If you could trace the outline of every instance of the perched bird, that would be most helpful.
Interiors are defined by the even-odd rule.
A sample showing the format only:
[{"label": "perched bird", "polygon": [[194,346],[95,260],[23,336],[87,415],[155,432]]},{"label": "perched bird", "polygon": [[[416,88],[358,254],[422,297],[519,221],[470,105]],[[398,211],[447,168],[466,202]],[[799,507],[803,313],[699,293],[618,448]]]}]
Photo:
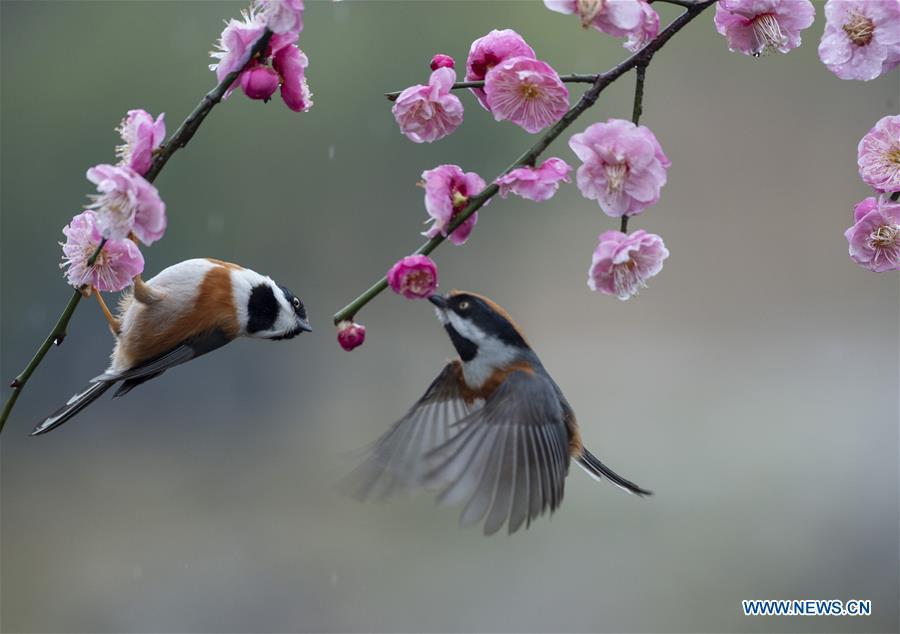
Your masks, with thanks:
[{"label": "perched bird", "polygon": [[35,428],[31,435],[43,434],[66,422],[94,401],[116,383],[121,382],[113,397],[123,396],[136,386],[161,374],[170,368],[223,346],[239,336],[275,340],[290,339],[310,328],[303,302],[285,287],[277,285],[272,279],[237,265],[213,259],[190,259],[168,267],[146,282],[136,278],[133,292],[124,296],[120,304],[119,319],[114,318],[99,300],[116,338],[109,368]]},{"label": "perched bird", "polygon": [[552,513],[562,502],[570,458],[596,479],[606,479],[627,492],[642,496],[651,494],[608,468],[583,445],[574,412],[510,316],[490,299],[473,293],[455,291],[447,296],[435,295],[429,297],[460,358],[449,362],[412,409],[368,449],[365,459],[349,478],[352,490],[359,498],[383,497],[420,488],[438,489],[441,504],[466,504],[459,520],[463,524],[477,523],[486,517],[483,531],[489,535],[500,529],[507,520],[510,534],[548,510]]}]

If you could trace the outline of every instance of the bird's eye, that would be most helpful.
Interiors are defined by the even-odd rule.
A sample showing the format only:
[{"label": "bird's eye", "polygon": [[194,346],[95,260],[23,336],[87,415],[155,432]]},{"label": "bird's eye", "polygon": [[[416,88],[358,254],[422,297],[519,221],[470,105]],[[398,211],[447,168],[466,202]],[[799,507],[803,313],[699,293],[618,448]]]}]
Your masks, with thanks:
[{"label": "bird's eye", "polygon": [[470,302],[467,300],[463,300],[465,301],[460,302],[458,306],[458,309],[462,311],[468,310],[470,306]]},{"label": "bird's eye", "polygon": [[295,297],[294,297],[292,301],[293,306],[295,309],[299,309],[301,305],[301,302],[299,298]]}]

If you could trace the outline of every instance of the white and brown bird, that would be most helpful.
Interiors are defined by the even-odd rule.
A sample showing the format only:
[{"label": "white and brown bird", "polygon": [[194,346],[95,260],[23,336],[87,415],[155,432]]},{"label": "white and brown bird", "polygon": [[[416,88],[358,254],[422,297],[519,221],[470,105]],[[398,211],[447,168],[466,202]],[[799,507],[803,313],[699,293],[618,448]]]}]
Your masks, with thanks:
[{"label": "white and brown bird", "polygon": [[123,396],[136,386],[158,376],[167,370],[225,345],[240,336],[273,340],[289,339],[310,329],[304,305],[298,297],[268,277],[237,265],[213,259],[190,259],[168,267],[146,282],[136,279],[133,291],[122,298],[118,319],[113,317],[100,301],[116,339],[109,368],[34,429],[32,435],[43,434],[66,422],[116,384],[121,382],[113,397]]},{"label": "white and brown bird", "polygon": [[562,502],[570,460],[574,459],[593,479],[606,479],[626,492],[643,496],[651,493],[613,472],[583,445],[574,412],[510,316],[491,300],[473,293],[455,291],[447,296],[434,295],[430,299],[460,358],[449,362],[412,409],[368,449],[366,458],[349,479],[354,493],[361,498],[380,498],[421,488],[439,489],[439,503],[466,505],[459,520],[464,525],[484,520],[484,534],[493,534],[507,522],[511,534],[547,511],[552,513]]}]

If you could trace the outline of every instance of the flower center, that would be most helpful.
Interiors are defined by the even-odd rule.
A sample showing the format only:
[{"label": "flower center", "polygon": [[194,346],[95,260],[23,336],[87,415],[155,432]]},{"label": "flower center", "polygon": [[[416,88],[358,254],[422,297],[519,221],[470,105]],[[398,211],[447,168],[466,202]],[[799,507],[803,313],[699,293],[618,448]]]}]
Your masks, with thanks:
[{"label": "flower center", "polygon": [[613,266],[613,279],[614,289],[617,295],[621,299],[625,299],[638,294],[639,290],[647,287],[645,280],[641,274],[633,258],[628,260],[629,261]]},{"label": "flower center", "polygon": [[605,0],[577,0],[576,5],[577,13],[581,16],[582,26],[586,28],[590,25],[596,16],[604,10]]},{"label": "flower center", "polygon": [[452,203],[454,210],[454,215],[460,211],[461,209],[465,207],[468,201],[468,198],[458,190],[454,190],[452,196]]},{"label": "flower center", "polygon": [[900,145],[895,145],[884,154],[887,163],[891,163],[900,167]]},{"label": "flower center", "polygon": [[872,20],[858,11],[854,10],[849,13],[848,21],[842,27],[845,32],[852,43],[860,47],[868,45],[874,37],[874,24]]},{"label": "flower center", "polygon": [[534,99],[540,97],[541,93],[540,89],[533,84],[526,82],[519,85],[519,92],[522,99],[527,100]]},{"label": "flower center", "polygon": [[430,289],[431,277],[429,273],[423,270],[419,270],[409,274],[406,279],[406,287],[414,293],[420,294]]},{"label": "flower center", "polygon": [[753,20],[752,25],[753,32],[756,40],[756,49],[753,54],[756,57],[767,54],[777,50],[786,44],[786,38],[782,32],[777,19],[771,14],[763,14],[758,16]]},{"label": "flower center", "polygon": [[881,261],[886,261],[893,264],[900,262],[900,225],[894,224],[880,226],[871,233],[867,240],[867,246],[874,251],[874,256],[872,261],[877,264]]},{"label": "flower center", "polygon": [[611,194],[618,194],[623,188],[628,171],[627,163],[622,163],[606,164],[605,171],[607,179],[607,192]]}]

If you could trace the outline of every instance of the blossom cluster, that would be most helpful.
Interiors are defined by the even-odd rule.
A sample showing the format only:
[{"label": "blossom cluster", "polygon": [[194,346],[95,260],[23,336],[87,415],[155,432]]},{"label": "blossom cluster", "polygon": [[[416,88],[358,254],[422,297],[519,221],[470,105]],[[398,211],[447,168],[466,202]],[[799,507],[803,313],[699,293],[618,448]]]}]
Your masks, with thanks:
[{"label": "blossom cluster", "polygon": [[[123,143],[116,148],[117,164],[99,164],[88,169],[86,176],[96,187],[97,191],[87,209],[74,217],[63,230],[66,240],[63,246],[63,267],[69,283],[78,288],[88,285],[102,291],[119,291],[131,284],[133,278],[143,272],[144,260],[136,241],[149,245],[161,238],[166,230],[166,207],[156,188],[144,177],[152,166],[153,157],[165,137],[164,114],[154,118],[144,110],[129,110],[118,129]],[[96,261],[89,267],[89,260],[96,252]]]},{"label": "blossom cluster", "polygon": [[[242,12],[242,20],[233,19],[227,22],[217,45],[219,50],[211,53],[216,62],[209,66],[220,82],[230,73],[243,69],[238,79],[229,89],[226,96],[239,86],[248,98],[268,102],[279,87],[282,99],[287,107],[294,111],[305,112],[313,106],[312,97],[305,75],[309,60],[297,44],[303,25],[304,0],[255,0],[249,11]],[[254,44],[263,36],[267,29],[273,33],[266,48],[252,59],[248,57]]]},{"label": "blossom cluster", "polygon": [[900,270],[900,203],[896,202],[900,187],[900,115],[882,117],[860,141],[858,147],[858,166],[861,179],[875,190],[876,196],[870,196],[856,204],[854,211],[854,224],[844,233],[849,245],[849,254],[852,260],[864,268],[876,272]]}]

